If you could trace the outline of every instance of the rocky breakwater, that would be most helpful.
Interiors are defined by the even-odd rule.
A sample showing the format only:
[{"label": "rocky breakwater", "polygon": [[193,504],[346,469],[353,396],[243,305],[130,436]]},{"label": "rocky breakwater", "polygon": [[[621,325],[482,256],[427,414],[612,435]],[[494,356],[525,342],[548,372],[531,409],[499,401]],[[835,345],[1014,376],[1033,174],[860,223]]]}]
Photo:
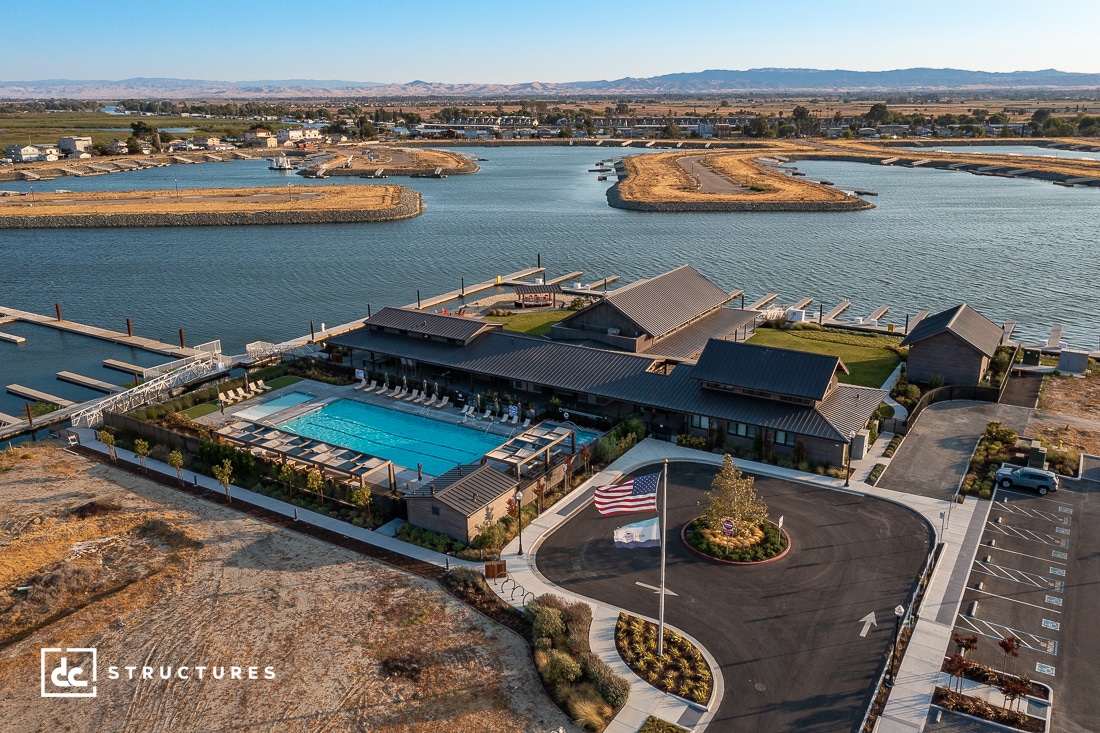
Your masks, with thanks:
[{"label": "rocky breakwater", "polygon": [[9,210],[0,212],[0,229],[142,227],[274,225],[385,222],[416,217],[423,212],[420,192],[403,187],[393,187],[397,190],[388,205],[375,207],[357,206],[352,202],[336,207],[314,206],[307,199],[300,207],[260,209],[251,208],[234,211],[217,210],[176,212],[168,211],[82,212],[50,213],[48,207],[42,207],[41,213],[22,213]]}]

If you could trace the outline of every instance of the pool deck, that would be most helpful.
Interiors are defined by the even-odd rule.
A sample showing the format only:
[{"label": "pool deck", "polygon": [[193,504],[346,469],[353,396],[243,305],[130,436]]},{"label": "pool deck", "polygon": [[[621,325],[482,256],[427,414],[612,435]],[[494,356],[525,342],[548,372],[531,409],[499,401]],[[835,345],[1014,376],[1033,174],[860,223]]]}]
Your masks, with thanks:
[{"label": "pool deck", "polygon": [[[449,405],[441,409],[412,404],[371,393],[353,390],[353,386],[338,386],[306,379],[227,407],[221,413],[217,411],[196,420],[215,429],[243,419],[262,425],[275,426],[341,399],[348,399],[375,406],[437,420],[455,425],[462,425],[498,436],[502,445],[510,438],[522,432],[522,423],[505,426],[496,421],[492,423],[474,418],[464,418],[455,407]],[[315,399],[297,404],[255,420],[239,417],[240,413],[296,391],[310,395]],[[425,473],[418,479],[415,467],[402,467],[395,464],[397,484],[402,487],[407,484],[411,490],[428,481],[433,480],[436,476]]]}]

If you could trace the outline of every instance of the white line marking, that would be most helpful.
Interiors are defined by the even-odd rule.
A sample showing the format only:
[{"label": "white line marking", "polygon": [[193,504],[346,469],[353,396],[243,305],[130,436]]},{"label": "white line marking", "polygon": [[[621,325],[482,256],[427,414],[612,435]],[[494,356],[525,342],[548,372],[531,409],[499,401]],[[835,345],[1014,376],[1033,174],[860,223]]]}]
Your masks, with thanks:
[{"label": "white line marking", "polygon": [[1020,604],[1025,605],[1047,611],[1061,614],[1063,612],[1048,608],[1047,606],[1042,606],[1018,600],[982,590],[972,589],[975,592],[999,598]]},{"label": "white line marking", "polygon": [[[649,589],[656,593],[660,593],[660,589],[659,587],[640,582],[636,582],[636,585]],[[671,596],[676,596],[679,595],[675,593],[666,588],[665,587],[664,594]]]},{"label": "white line marking", "polygon": [[[1047,558],[1040,556],[1036,556],[1025,553],[1014,551],[1001,547],[987,548],[993,551],[1004,552],[1030,558],[1040,560],[1046,562]],[[1054,557],[1060,557],[1067,560],[1069,556],[1056,550],[1052,552]],[[987,549],[984,545],[982,549]],[[1062,565],[1066,563],[1058,563]]]}]

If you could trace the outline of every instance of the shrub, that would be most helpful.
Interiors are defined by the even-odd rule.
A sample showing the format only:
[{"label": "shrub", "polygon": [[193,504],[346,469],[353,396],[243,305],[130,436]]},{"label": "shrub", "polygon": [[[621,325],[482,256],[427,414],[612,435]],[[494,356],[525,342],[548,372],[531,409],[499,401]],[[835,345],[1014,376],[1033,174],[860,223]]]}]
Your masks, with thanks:
[{"label": "shrub", "polygon": [[567,654],[552,648],[547,653],[547,661],[543,668],[546,679],[553,685],[558,686],[572,682],[581,676],[582,671],[579,663]]},{"label": "shrub", "polygon": [[678,434],[676,440],[677,445],[693,449],[704,450],[706,447],[706,439],[688,434]]},{"label": "shrub", "polygon": [[396,538],[403,541],[441,553],[457,552],[463,549],[463,544],[446,535],[421,528],[405,523],[400,526],[396,533]]},{"label": "shrub", "polygon": [[874,444],[878,438],[878,422],[876,419],[872,419],[869,426],[869,431],[868,440],[870,444]]},{"label": "shrub", "polygon": [[605,701],[615,709],[621,708],[627,702],[630,692],[630,685],[625,679],[615,674],[609,665],[608,665],[595,654],[588,653],[581,656],[581,663],[583,674],[595,687]]},{"label": "shrub", "polygon": [[535,637],[549,637],[554,640],[564,635],[565,627],[560,609],[543,605],[539,600],[528,605],[528,610],[532,618],[534,633]]},{"label": "shrub", "polygon": [[891,440],[882,454],[886,458],[891,458],[899,447],[904,437],[902,434],[896,434]]}]

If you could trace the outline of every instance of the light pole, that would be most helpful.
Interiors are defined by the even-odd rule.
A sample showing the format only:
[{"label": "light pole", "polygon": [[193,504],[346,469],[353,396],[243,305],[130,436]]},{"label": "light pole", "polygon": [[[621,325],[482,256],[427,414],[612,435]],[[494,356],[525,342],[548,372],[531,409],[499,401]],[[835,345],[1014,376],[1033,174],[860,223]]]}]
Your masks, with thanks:
[{"label": "light pole", "polygon": [[849,435],[847,450],[847,460],[845,484],[844,483],[845,488],[850,486],[851,466],[851,461],[852,445],[856,432],[852,430]]},{"label": "light pole", "polygon": [[175,189],[177,201],[179,198],[178,180],[174,179]]},{"label": "light pole", "polygon": [[32,208],[35,202],[34,191],[34,187],[32,186],[31,185],[30,190],[32,201]]},{"label": "light pole", "polygon": [[899,655],[900,637],[900,629],[901,621],[905,613],[905,607],[899,604],[894,609],[894,613],[896,622],[895,627],[895,635],[888,663],[886,682],[887,687],[892,687],[896,679],[895,663]]},{"label": "light pole", "polygon": [[522,533],[522,501],[523,495],[521,490],[517,487],[514,497],[517,509],[517,535],[519,542],[518,556],[523,556]]}]

